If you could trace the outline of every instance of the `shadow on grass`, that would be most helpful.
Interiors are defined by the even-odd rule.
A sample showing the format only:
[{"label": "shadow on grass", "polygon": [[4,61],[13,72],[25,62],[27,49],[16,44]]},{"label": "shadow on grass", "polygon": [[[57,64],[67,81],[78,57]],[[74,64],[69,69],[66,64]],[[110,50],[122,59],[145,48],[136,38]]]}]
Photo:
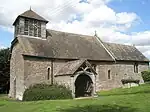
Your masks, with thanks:
[{"label": "shadow on grass", "polygon": [[62,112],[135,112],[138,110],[130,107],[126,107],[117,105],[87,105],[85,106],[77,106],[66,109],[60,109],[57,111]]},{"label": "shadow on grass", "polygon": [[104,94],[101,95],[100,93],[99,96],[111,96],[120,95],[124,95],[137,94],[142,94],[140,93],[145,94],[150,94],[150,93],[149,89],[148,91],[141,91],[128,93],[116,93]]},{"label": "shadow on grass", "polygon": [[5,106],[5,104],[0,104],[0,108],[1,107]]}]

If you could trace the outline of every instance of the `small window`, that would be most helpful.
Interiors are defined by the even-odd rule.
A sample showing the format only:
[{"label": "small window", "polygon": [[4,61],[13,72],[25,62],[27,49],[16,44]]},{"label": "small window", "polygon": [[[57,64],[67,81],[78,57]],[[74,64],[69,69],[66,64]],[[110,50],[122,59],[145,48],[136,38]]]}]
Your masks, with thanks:
[{"label": "small window", "polygon": [[138,64],[136,62],[134,65],[134,73],[138,73]]},{"label": "small window", "polygon": [[108,69],[108,79],[111,79],[110,69],[109,71]]},{"label": "small window", "polygon": [[48,68],[47,80],[51,79],[50,78],[50,68]]}]

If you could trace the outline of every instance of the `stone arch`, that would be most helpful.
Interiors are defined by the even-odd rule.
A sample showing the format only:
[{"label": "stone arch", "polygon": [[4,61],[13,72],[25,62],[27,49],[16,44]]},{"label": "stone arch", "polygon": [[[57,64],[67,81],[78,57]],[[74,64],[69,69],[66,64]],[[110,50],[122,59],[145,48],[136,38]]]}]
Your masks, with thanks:
[{"label": "stone arch", "polygon": [[[69,86],[72,91],[72,95],[74,98],[77,97],[93,96],[97,95],[96,94],[96,76],[97,74],[95,70],[87,60],[83,59],[80,60],[70,61],[66,63],[67,64],[62,67],[64,68],[61,68],[55,77],[61,76],[65,76],[69,75],[70,77],[70,84]],[[78,95],[77,90],[80,84],[79,82],[86,82],[82,85],[87,85],[88,87],[88,84],[86,83],[90,82],[92,89],[89,93],[87,90],[89,89],[84,89],[84,91],[81,91],[85,94]],[[82,76],[85,78],[80,78]],[[85,86],[83,87],[81,88],[83,88],[87,87]],[[88,94],[85,93],[88,92]],[[77,80],[79,79],[80,79],[81,80]],[[85,81],[83,80],[86,79]]]},{"label": "stone arch", "polygon": [[86,73],[88,72],[80,72],[82,73],[78,74],[75,80],[75,84],[74,82],[75,88],[75,95],[76,99],[78,97],[84,97],[93,96],[94,90],[94,83],[90,75],[88,74]]}]

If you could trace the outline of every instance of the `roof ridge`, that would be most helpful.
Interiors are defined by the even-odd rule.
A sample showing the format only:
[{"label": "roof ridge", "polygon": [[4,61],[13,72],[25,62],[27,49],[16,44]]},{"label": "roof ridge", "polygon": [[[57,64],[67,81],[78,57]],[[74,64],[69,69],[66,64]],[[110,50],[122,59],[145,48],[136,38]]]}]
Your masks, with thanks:
[{"label": "roof ridge", "polygon": [[105,42],[101,41],[101,39],[100,38],[96,36],[97,38],[97,39],[102,46],[105,50],[110,56],[114,61],[116,61],[116,57],[115,56],[110,50],[110,49],[105,46]]}]

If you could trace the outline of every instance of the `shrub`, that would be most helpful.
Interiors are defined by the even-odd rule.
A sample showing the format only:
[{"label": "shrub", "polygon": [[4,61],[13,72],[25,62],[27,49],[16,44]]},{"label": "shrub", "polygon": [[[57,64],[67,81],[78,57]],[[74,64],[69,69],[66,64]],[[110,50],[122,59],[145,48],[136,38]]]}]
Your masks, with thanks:
[{"label": "shrub", "polygon": [[150,71],[145,71],[141,72],[142,74],[142,75],[144,82],[150,82]]},{"label": "shrub", "polygon": [[30,101],[45,100],[49,100],[64,99],[71,99],[72,97],[71,90],[70,90],[64,86],[62,85],[56,85],[58,84],[53,85],[41,84],[38,84],[34,85],[25,90],[23,97],[23,100],[26,101]]}]

